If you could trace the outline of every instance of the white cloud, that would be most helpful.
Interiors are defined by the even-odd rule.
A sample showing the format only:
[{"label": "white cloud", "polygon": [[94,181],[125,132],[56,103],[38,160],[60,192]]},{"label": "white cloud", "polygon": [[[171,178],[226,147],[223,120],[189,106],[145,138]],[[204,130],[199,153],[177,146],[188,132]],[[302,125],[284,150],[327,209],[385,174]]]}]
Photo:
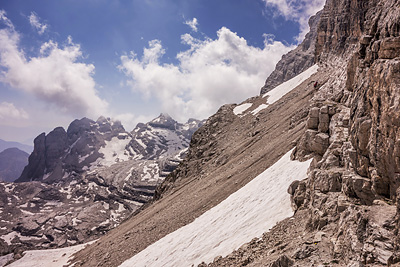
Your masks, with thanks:
[{"label": "white cloud", "polygon": [[124,114],[119,114],[115,116],[114,117],[113,115],[114,119],[121,121],[121,122],[124,127],[126,131],[132,131],[137,124],[140,123],[145,123],[154,119],[154,116],[149,116],[141,115],[137,116],[131,113],[122,113]]},{"label": "white cloud", "polygon": [[48,27],[48,25],[44,23],[41,23],[39,18],[35,12],[31,12],[30,16],[29,17],[29,21],[32,27],[33,27],[37,30],[40,35],[43,34]]},{"label": "white cloud", "polygon": [[98,96],[95,86],[95,82],[92,76],[94,72],[94,66],[91,64],[87,64],[79,62],[82,57],[82,53],[79,45],[73,43],[69,37],[67,44],[61,47],[56,42],[50,41],[45,43],[41,46],[40,53],[37,57],[33,57],[27,58],[23,51],[19,47],[20,36],[14,29],[14,27],[6,16],[4,11],[0,11],[0,23],[4,23],[6,27],[0,30],[0,67],[3,71],[0,74],[0,82],[8,84],[13,88],[33,95],[45,102],[57,110],[63,113],[75,116],[90,116],[95,117],[105,113],[108,104]]},{"label": "white cloud", "polygon": [[25,120],[29,118],[29,116],[25,110],[21,108],[20,109],[16,108],[14,104],[13,103],[5,102],[1,102],[0,105],[0,119],[3,120],[1,121],[10,119],[11,120]]},{"label": "white cloud", "polygon": [[300,32],[297,38],[297,41],[301,42],[306,34],[309,30],[308,21],[311,16],[315,14],[322,9],[325,3],[325,0],[264,0],[267,7],[273,7],[277,9],[279,15],[282,15],[285,19],[290,20],[297,22],[300,26]]},{"label": "white cloud", "polygon": [[197,18],[194,18],[191,20],[184,21],[186,22],[184,23],[190,27],[192,31],[197,32],[198,30],[197,25],[198,27],[198,23]]},{"label": "white cloud", "polygon": [[155,97],[160,104],[163,112],[167,112],[177,120],[183,121],[191,117],[196,118],[206,118],[216,111],[222,104],[240,102],[251,96],[257,95],[266,78],[272,71],[282,55],[294,47],[286,46],[280,42],[274,41],[268,36],[265,40],[263,49],[249,46],[246,40],[223,26],[217,33],[217,40],[210,39],[202,40],[197,39],[188,34],[182,35],[182,42],[191,47],[187,50],[179,53],[177,57],[179,64],[163,64],[159,62],[165,52],[160,41],[156,40],[149,42],[149,47],[144,49],[143,57],[139,59],[135,52],[121,57],[121,63],[119,67],[129,78],[128,82],[134,91],[141,92],[145,98]]}]

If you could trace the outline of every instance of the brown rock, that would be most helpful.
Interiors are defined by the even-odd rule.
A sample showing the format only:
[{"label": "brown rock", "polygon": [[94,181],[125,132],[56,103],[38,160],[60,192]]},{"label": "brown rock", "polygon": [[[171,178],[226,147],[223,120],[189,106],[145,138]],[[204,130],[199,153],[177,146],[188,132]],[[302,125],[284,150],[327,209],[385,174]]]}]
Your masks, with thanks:
[{"label": "brown rock", "polygon": [[392,59],[396,57],[399,57],[400,53],[400,37],[391,37],[383,40],[381,43],[379,51],[379,58],[386,59]]},{"label": "brown rock", "polygon": [[323,155],[328,147],[329,147],[329,135],[328,135],[324,133],[319,133],[315,135],[315,139],[311,142],[311,151],[315,152],[321,155]]}]

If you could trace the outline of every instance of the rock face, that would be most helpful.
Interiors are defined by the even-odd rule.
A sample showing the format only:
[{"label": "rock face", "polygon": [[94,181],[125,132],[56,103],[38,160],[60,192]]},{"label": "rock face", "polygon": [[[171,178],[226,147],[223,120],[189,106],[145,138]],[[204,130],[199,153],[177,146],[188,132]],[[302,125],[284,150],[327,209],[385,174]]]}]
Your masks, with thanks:
[{"label": "rock face", "polygon": [[270,75],[267,79],[264,86],[261,89],[260,94],[262,95],[266,93],[282,83],[289,80],[299,74],[305,71],[315,63],[315,47],[317,31],[317,27],[321,16],[321,12],[318,12],[316,15],[312,16],[309,20],[310,31],[305,37],[301,44],[293,50],[286,54],[282,56],[282,58],[277,64],[274,71]]},{"label": "rock face", "polygon": [[309,171],[308,180],[293,182],[288,191],[291,195],[292,205],[297,214],[290,220],[282,221],[260,240],[246,245],[225,258],[219,258],[211,266],[228,265],[239,265],[247,260],[248,265],[255,266],[272,264],[279,254],[287,256],[300,266],[316,265],[345,266],[396,266],[400,261],[399,249],[400,245],[399,230],[400,206],[398,137],[399,137],[400,60],[399,40],[400,30],[400,10],[399,1],[384,1],[328,0],[321,14],[316,41],[315,53],[321,68],[318,73],[328,72],[331,77],[321,80],[321,86],[312,99],[304,133],[298,142],[292,156],[298,159],[314,158]]},{"label": "rock face", "polygon": [[192,133],[200,126],[202,122],[192,119],[185,124],[181,124],[172,119],[169,115],[163,114],[146,124],[141,123],[130,133],[125,130],[119,121],[115,121],[101,116],[96,122],[86,118],[73,121],[66,131],[61,127],[56,128],[47,135],[41,134],[34,141],[34,150],[29,158],[29,164],[16,182],[39,181],[51,184],[55,183],[68,176],[75,176],[100,167],[110,166],[115,163],[133,159],[150,160],[156,160],[177,155],[184,149],[188,147]]},{"label": "rock face", "polygon": [[0,153],[0,181],[12,182],[21,175],[23,169],[28,163],[28,158],[29,154],[17,148],[8,148]]},{"label": "rock face", "polygon": [[189,145],[192,134],[201,126],[203,122],[190,118],[186,124],[181,124],[174,120],[167,114],[160,114],[160,116],[145,124],[138,124],[135,129],[131,132],[132,136],[132,139],[129,144],[129,151],[131,156],[136,159],[156,159],[175,154],[183,149],[188,147]]},{"label": "rock face", "polygon": [[73,121],[66,131],[60,127],[55,129],[47,135],[41,134],[34,141],[34,150],[29,158],[29,162],[17,183],[0,183],[0,255],[14,254],[17,258],[25,249],[54,248],[67,246],[94,240],[118,225],[126,218],[152,199],[157,185],[172,171],[176,168],[186,155],[192,133],[203,123],[192,119],[186,124],[180,124],[164,113],[147,124],[140,124],[130,133],[126,132],[120,123],[100,116],[96,122],[86,118]]},{"label": "rock face", "polygon": [[[64,175],[70,175],[81,174],[86,170],[91,168],[99,158],[105,159],[106,154],[100,152],[102,147],[107,149],[107,143],[112,142],[114,146],[119,145],[123,148],[118,150],[123,154],[114,156],[116,163],[124,154],[124,141],[128,143],[129,134],[125,131],[120,122],[100,117],[96,122],[86,118],[72,122],[66,131],[61,127],[56,128],[47,135],[43,133],[34,140],[34,150],[29,158],[29,164],[24,170],[21,176],[15,182],[38,181],[43,181],[47,183],[53,183],[61,180]],[[107,163],[102,164],[107,166]]]}]

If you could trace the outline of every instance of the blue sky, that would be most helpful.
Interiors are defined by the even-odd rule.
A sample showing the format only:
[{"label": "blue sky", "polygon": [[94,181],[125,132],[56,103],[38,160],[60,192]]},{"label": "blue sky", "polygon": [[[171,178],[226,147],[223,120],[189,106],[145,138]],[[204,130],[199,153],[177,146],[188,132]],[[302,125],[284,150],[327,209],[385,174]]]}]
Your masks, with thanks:
[{"label": "blue sky", "polygon": [[48,132],[58,126],[66,127],[75,118],[88,117],[95,120],[100,114],[121,120],[127,130],[132,130],[137,122],[146,122],[162,112],[166,112],[179,121],[184,121],[191,117],[203,119],[211,115],[223,104],[240,102],[247,98],[258,94],[259,90],[281,56],[293,48],[308,30],[307,23],[308,17],[323,7],[324,0],[134,0],[130,1],[114,0],[95,0],[81,1],[75,0],[43,1],[1,0],[0,8],[0,139],[28,142],[42,132]]}]

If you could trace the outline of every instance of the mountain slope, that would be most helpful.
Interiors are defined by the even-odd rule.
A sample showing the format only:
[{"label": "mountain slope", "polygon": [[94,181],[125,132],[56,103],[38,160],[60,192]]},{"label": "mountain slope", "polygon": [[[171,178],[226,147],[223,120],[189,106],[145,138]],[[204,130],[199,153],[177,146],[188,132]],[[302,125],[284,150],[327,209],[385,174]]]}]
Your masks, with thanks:
[{"label": "mountain slope", "polygon": [[[399,173],[397,140],[399,125],[395,122],[400,114],[399,101],[393,100],[399,97],[400,79],[399,62],[400,50],[399,32],[400,10],[399,1],[328,1],[321,16],[316,53],[332,74],[331,78],[322,86],[311,102],[315,106],[310,110],[306,131],[297,146],[296,157],[306,157],[313,156],[316,162],[311,169],[309,177],[291,190],[293,205],[297,211],[292,220],[286,220],[280,223],[270,232],[264,234],[263,239],[246,244],[240,249],[225,258],[219,259],[209,266],[237,266],[245,262],[249,266],[262,266],[284,262],[304,266],[323,263],[332,266],[398,266],[400,261],[399,250],[399,184],[397,179]],[[316,150],[312,143],[317,135],[329,137],[329,143],[321,149]],[[335,109],[334,115],[329,115],[329,109]]]},{"label": "mountain slope", "polygon": [[29,154],[17,148],[8,148],[1,152],[0,153],[0,181],[12,182],[20,176],[22,172],[24,167],[28,164],[28,160]]},{"label": "mountain slope", "polygon": [[268,107],[253,115],[253,111],[266,102],[266,98],[258,97],[249,100],[250,106],[244,113],[237,115],[233,112],[235,105],[225,105],[214,115],[193,135],[187,157],[165,181],[158,191],[159,200],[146,208],[92,245],[77,254],[76,261],[79,266],[95,266],[100,263],[104,266],[117,266],[162,237],[191,222],[196,218],[228,197],[265,170],[293,147],[293,141],[300,137],[307,112],[306,106],[313,93],[313,84],[305,81],[298,87]]},{"label": "mountain slope", "polygon": [[277,162],[240,189],[216,206],[203,214],[194,221],[161,239],[122,264],[127,267],[136,265],[149,266],[188,266],[199,264],[203,261],[210,262],[219,255],[225,256],[243,244],[256,237],[260,237],[265,230],[270,228],[282,219],[292,216],[293,212],[290,205],[290,195],[285,193],[293,180],[306,178],[308,168],[311,160],[304,162],[290,161],[291,150]]},{"label": "mountain slope", "polygon": [[[156,201],[93,244],[75,254],[75,266],[117,266],[127,259],[137,259],[173,236],[196,224],[196,219],[206,216],[246,184],[276,162],[293,147],[292,159],[312,160],[307,178],[302,181],[303,176],[295,177],[288,190],[295,215],[280,222],[259,239],[255,239],[223,258],[218,256],[212,263],[207,250],[196,256],[195,264],[202,258],[212,266],[394,266],[399,264],[400,231],[399,137],[400,39],[400,6],[398,0],[328,0],[318,23],[315,45],[315,57],[319,66],[318,71],[274,103],[275,92],[249,99],[240,105],[225,105],[200,128],[193,136],[186,160],[157,188]],[[180,252],[166,250],[160,261],[170,262],[169,254]],[[241,213],[239,222],[251,215],[252,210]],[[185,235],[183,239],[194,240],[196,236]],[[314,91],[313,80],[321,85]]]},{"label": "mountain slope", "polygon": [[[384,1],[328,0],[317,27],[315,54],[321,69],[301,85],[274,104],[268,105],[263,97],[255,97],[236,107],[227,105],[223,107],[193,136],[188,158],[164,182],[156,192],[159,200],[91,246],[77,253],[75,261],[82,266],[94,266],[98,263],[108,266],[116,266],[129,255],[133,256],[154,242],[194,220],[219,203],[234,191],[235,184],[242,185],[256,176],[265,165],[261,167],[259,155],[263,153],[266,161],[276,161],[279,157],[275,153],[287,152],[291,140],[297,140],[293,158],[313,160],[307,180],[298,181],[289,187],[293,208],[297,211],[292,219],[282,221],[260,240],[255,240],[225,258],[216,259],[213,266],[287,266],[295,264],[302,266],[329,264],[335,266],[380,266],[400,262],[398,230],[398,206],[392,204],[399,199],[398,168],[398,127],[397,118],[400,113],[398,104],[400,47],[399,42],[399,2],[395,0]],[[285,135],[292,125],[300,121],[304,122],[298,130],[300,135]],[[319,81],[318,91],[312,90],[312,81]],[[299,96],[308,91],[314,96],[304,99]]]},{"label": "mountain slope", "polygon": [[28,145],[23,144],[16,142],[7,141],[0,139],[0,152],[4,151],[5,149],[15,147],[27,153],[31,153],[33,151],[33,147]]}]

